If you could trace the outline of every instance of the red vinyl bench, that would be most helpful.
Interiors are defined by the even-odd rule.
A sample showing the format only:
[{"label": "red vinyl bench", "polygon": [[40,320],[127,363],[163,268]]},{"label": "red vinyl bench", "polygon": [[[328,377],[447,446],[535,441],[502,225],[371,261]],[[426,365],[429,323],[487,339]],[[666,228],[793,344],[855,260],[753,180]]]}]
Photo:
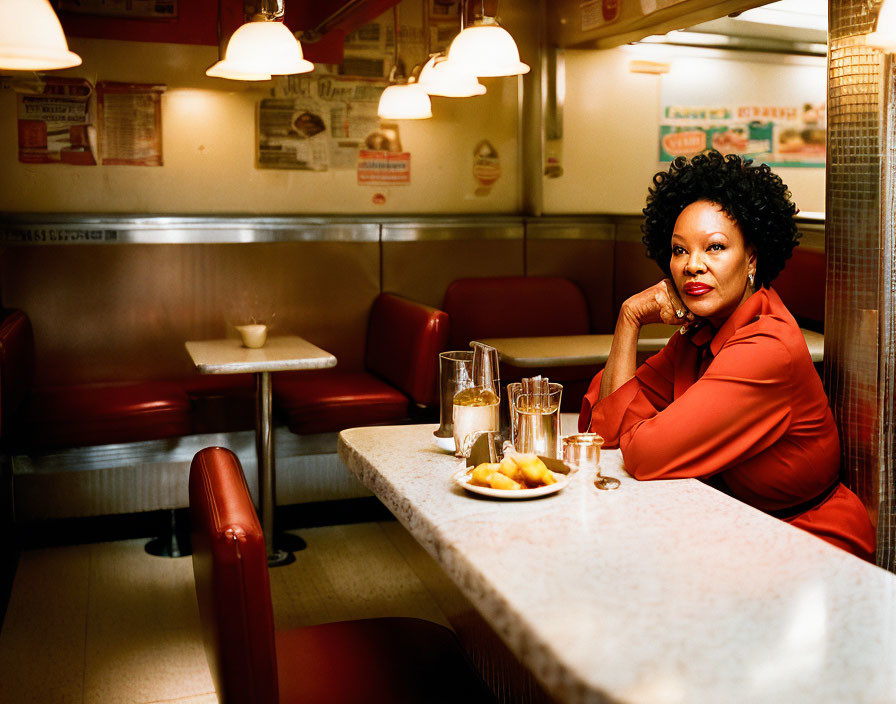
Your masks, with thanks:
[{"label": "red vinyl bench", "polygon": [[[0,387],[2,391],[1,421],[17,451],[33,451],[163,439],[196,434],[244,430],[254,428],[255,394],[253,375],[197,375],[184,379],[78,384],[32,389],[35,344],[31,323],[22,311],[7,310],[0,321]],[[332,432],[353,426],[409,421],[417,407],[438,407],[438,355],[445,347],[448,333],[447,316],[441,311],[392,294],[382,294],[374,301],[369,318],[364,371],[338,369],[277,374],[274,378],[275,407],[292,431],[301,434]]]},{"label": "red vinyl bench", "polygon": [[409,422],[418,408],[438,408],[438,354],[445,349],[448,337],[448,316],[442,311],[391,293],[381,293],[374,302],[369,316],[365,352],[365,369],[361,371],[344,370],[339,367],[324,370],[279,373],[273,376],[273,396],[275,410],[293,433],[302,434],[333,432],[356,426]]},{"label": "red vinyl bench", "polygon": [[6,450],[25,452],[162,439],[194,434],[250,429],[254,426],[254,380],[251,375],[235,375],[220,377],[193,376],[186,379],[87,383],[34,388],[33,384],[35,357],[35,342],[31,322],[23,310],[7,309],[0,311],[0,429]]}]

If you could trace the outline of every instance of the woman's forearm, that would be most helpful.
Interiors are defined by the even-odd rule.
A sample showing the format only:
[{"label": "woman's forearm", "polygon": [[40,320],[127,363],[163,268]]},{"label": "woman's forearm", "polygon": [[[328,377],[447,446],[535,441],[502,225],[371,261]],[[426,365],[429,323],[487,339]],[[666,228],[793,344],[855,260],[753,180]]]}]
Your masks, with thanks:
[{"label": "woman's forearm", "polygon": [[640,325],[635,316],[629,313],[624,305],[618,318],[608,359],[602,377],[599,397],[602,399],[611,394],[635,376],[637,365],[637,347]]}]

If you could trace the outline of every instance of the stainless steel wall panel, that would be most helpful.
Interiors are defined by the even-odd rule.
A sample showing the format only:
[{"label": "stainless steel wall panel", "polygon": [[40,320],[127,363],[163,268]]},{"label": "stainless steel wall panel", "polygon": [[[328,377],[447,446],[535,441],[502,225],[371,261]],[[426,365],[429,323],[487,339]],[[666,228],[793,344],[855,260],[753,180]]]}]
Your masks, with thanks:
[{"label": "stainless steel wall panel", "polygon": [[880,332],[878,377],[880,409],[879,456],[877,484],[879,493],[878,533],[879,541],[879,564],[896,572],[896,63],[891,55],[887,55],[884,67],[883,91],[886,105],[880,191],[882,205],[880,270],[879,283]]},{"label": "stainless steel wall panel", "polygon": [[550,239],[569,240],[607,240],[611,241],[615,238],[616,226],[615,222],[612,218],[597,216],[593,218],[534,218],[526,220],[526,238],[532,240],[546,240]]},{"label": "stainless steel wall panel", "polygon": [[894,310],[886,292],[892,288],[892,247],[881,224],[893,218],[893,212],[882,211],[881,187],[892,186],[893,162],[881,157],[891,151],[895,140],[883,117],[891,112],[894,99],[891,80],[881,80],[890,73],[879,52],[865,46],[864,35],[872,29],[878,12],[862,0],[832,0],[829,7],[828,149],[826,215],[826,241],[825,382],[842,438],[842,475],[847,484],[861,497],[878,528],[878,563],[890,569],[896,568],[894,551],[893,458],[888,449],[892,426],[893,396],[884,392],[895,370],[890,349]]},{"label": "stainless steel wall panel", "polygon": [[613,256],[614,242],[603,238],[587,239],[580,238],[562,239],[528,237],[526,244],[527,276],[557,276],[571,280],[581,288],[586,298],[589,309],[591,331],[598,333],[612,332],[615,325],[615,312],[613,305],[614,260]]},{"label": "stainless steel wall panel", "polygon": [[456,238],[388,241],[384,239],[382,246],[382,290],[396,293],[435,307],[441,307],[446,289],[454,279],[469,277],[504,276],[521,276],[525,274],[524,259],[524,243],[520,227],[520,237],[510,238],[478,238],[474,239]]},{"label": "stainless steel wall panel", "polygon": [[[12,459],[15,487],[15,506],[17,521],[27,521],[150,511],[188,507],[188,479],[191,460],[200,449],[214,445],[227,447],[237,453],[243,467],[250,492],[257,498],[257,475],[254,431],[197,435],[162,440],[61,450],[35,456],[17,455]],[[302,436],[280,431],[274,437],[277,460],[277,505],[350,498],[370,495],[341,462],[335,452],[337,437],[335,433]]]},{"label": "stainless steel wall panel", "polygon": [[463,240],[520,240],[525,236],[522,218],[488,218],[440,218],[415,221],[400,221],[382,222],[381,236],[383,242],[438,241]]},{"label": "stainless steel wall panel", "polygon": [[321,241],[377,242],[379,238],[379,224],[366,218],[327,218],[211,216],[171,216],[129,215],[119,216],[32,214],[0,214],[0,243],[15,244],[85,244],[98,243],[173,244]]},{"label": "stainless steel wall panel", "polygon": [[262,317],[273,314],[272,333],[301,335],[336,355],[341,367],[361,368],[369,309],[379,290],[379,247],[378,243],[326,241],[257,244],[218,244],[45,247],[19,246],[6,248],[2,257],[3,304],[25,310],[34,324],[36,347],[36,383],[42,385],[109,380],[183,377],[196,373],[182,345],[187,340],[220,338],[228,334],[228,324],[248,310],[257,310]]}]

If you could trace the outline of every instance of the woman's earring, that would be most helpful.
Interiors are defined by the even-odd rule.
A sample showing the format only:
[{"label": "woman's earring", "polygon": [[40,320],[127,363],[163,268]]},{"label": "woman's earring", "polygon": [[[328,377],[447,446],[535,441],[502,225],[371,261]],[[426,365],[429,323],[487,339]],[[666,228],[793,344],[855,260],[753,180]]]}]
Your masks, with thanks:
[{"label": "woman's earring", "polygon": [[752,289],[754,286],[754,274],[750,273],[747,278],[748,280],[749,285]]}]

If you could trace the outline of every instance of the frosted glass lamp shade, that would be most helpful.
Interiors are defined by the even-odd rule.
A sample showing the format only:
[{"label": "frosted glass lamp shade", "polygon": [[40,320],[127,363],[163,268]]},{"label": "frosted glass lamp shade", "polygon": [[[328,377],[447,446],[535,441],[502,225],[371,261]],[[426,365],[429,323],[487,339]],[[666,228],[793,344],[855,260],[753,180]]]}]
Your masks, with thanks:
[{"label": "frosted glass lamp shade", "polygon": [[272,75],[281,75],[311,72],[315,66],[304,58],[300,44],[285,25],[280,22],[260,19],[248,22],[237,29],[232,36],[225,51],[225,58],[209,68],[205,75],[243,80],[265,80]]},{"label": "frosted glass lamp shade", "polygon": [[250,73],[234,69],[230,67],[222,60],[215,63],[206,71],[206,75],[212,77],[229,79],[233,80],[258,81],[270,80],[272,78],[271,74],[264,74]]},{"label": "frosted glass lamp shade", "polygon": [[520,61],[518,48],[511,35],[499,25],[493,24],[477,24],[464,29],[453,41],[449,48],[448,59],[460,69],[479,77],[509,76],[529,73],[530,67]]},{"label": "frosted glass lamp shade", "polygon": [[866,45],[878,48],[886,52],[892,53],[896,53],[896,4],[891,0],[884,0],[880,8],[876,25],[875,31],[866,35]]},{"label": "frosted glass lamp shade", "polygon": [[444,59],[437,60],[437,57],[432,57],[424,65],[421,70],[418,83],[428,94],[447,97],[470,97],[486,93],[486,87],[479,82],[476,76],[459,68],[454,64]]},{"label": "frosted glass lamp shade", "polygon": [[424,119],[432,117],[431,104],[429,96],[423,88],[418,83],[390,85],[384,90],[379,101],[378,116],[385,119]]},{"label": "frosted glass lamp shade", "polygon": [[70,51],[60,23],[48,0],[1,0],[0,5],[0,69],[15,70],[49,70],[67,68],[79,65],[83,62],[78,55]]}]

